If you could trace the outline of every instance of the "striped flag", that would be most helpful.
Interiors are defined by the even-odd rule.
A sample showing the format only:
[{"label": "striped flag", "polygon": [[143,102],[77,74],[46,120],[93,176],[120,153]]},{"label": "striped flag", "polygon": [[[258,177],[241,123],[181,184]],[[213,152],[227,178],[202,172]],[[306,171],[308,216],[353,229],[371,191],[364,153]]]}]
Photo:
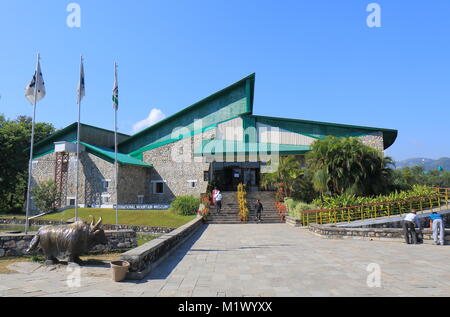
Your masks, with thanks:
[{"label": "striped flag", "polygon": [[[37,69],[34,75],[32,80],[31,81],[25,88],[25,96],[26,98],[32,105],[36,103],[44,98],[46,94],[45,85],[41,70],[40,63],[38,60]],[[36,74],[38,74],[37,86],[36,101],[35,98],[36,80],[37,78]]]},{"label": "striped flag", "polygon": [[81,101],[85,96],[85,76],[84,71],[83,58],[81,58],[80,73],[80,78],[79,83],[77,89],[79,101]]},{"label": "striped flag", "polygon": [[117,75],[117,65],[115,65],[115,75],[113,91],[112,98],[113,104],[113,108],[116,110],[118,110],[119,106],[119,93]]}]

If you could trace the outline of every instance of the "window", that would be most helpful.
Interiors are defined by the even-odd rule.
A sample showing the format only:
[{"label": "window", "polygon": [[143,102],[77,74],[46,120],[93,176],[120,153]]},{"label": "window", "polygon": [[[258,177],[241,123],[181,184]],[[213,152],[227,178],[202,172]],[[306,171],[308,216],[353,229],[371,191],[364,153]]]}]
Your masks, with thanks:
[{"label": "window", "polygon": [[156,181],[158,182],[153,182],[153,193],[156,194],[164,194],[164,182],[162,181]]},{"label": "window", "polygon": [[196,188],[197,186],[198,181],[196,180],[188,180],[188,182],[191,188]]},{"label": "window", "polygon": [[209,181],[209,171],[204,171],[204,181]]},{"label": "window", "polygon": [[75,206],[76,202],[76,199],[72,198],[70,199],[69,200],[69,204],[67,205],[71,206]]},{"label": "window", "polygon": [[144,202],[144,195],[140,195],[136,196],[138,197],[138,204],[143,204]]},{"label": "window", "polygon": [[103,191],[106,192],[108,191],[110,184],[111,180],[109,179],[103,179],[102,181],[103,187]]},{"label": "window", "polygon": [[155,191],[157,194],[161,194],[164,193],[164,183],[160,182],[161,183],[156,183],[155,186]]},{"label": "window", "polygon": [[107,196],[102,196],[102,204],[106,204],[109,203],[109,197]]}]

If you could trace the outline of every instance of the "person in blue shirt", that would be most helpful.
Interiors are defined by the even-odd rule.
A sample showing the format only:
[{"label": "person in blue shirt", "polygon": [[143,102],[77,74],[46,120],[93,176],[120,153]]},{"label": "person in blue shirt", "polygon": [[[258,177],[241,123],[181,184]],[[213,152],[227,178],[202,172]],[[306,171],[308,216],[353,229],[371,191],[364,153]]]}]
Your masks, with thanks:
[{"label": "person in blue shirt", "polygon": [[430,219],[432,230],[434,243],[437,245],[444,245],[445,234],[445,230],[444,221],[442,215],[438,214],[437,212],[433,212],[429,217]]}]

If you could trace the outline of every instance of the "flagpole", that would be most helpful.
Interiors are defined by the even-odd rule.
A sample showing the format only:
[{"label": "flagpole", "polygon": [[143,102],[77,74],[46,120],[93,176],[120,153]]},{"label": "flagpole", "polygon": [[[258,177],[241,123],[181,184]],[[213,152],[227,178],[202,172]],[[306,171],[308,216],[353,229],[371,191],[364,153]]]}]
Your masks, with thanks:
[{"label": "flagpole", "polygon": [[40,74],[38,74],[38,67],[40,59],[40,53],[38,53],[37,58],[35,74],[35,80],[34,99],[33,112],[32,125],[31,142],[30,153],[30,157],[28,171],[28,185],[27,190],[26,213],[25,234],[27,234],[29,229],[29,218],[31,199],[31,193],[32,171],[32,166],[34,151],[35,122],[36,109],[37,99],[37,93],[38,91]]},{"label": "flagpole", "polygon": [[[117,131],[117,117],[118,105],[114,107],[115,111],[114,110],[115,116],[115,166],[115,182],[116,202],[116,206],[115,210],[116,214],[116,225],[119,225],[118,214],[118,206],[119,202],[118,197],[118,152]],[[117,80],[117,63],[114,63],[115,77],[116,82]]]},{"label": "flagpole", "polygon": [[75,221],[78,221],[79,191],[79,164],[80,142],[80,130],[81,108],[81,95],[83,87],[82,86],[82,72],[83,60],[83,56],[81,56],[80,61],[80,76],[79,87],[77,105],[78,103],[78,107],[77,140],[77,150],[76,171],[76,186],[75,217]]}]

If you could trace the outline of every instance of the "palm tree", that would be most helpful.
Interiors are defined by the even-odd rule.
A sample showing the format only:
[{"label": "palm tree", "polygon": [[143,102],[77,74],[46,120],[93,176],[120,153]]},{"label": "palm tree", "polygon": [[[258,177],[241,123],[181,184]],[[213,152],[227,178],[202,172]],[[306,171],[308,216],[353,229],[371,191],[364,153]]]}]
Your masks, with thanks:
[{"label": "palm tree", "polygon": [[311,173],[314,187],[318,192],[330,192],[333,194],[340,195],[346,193],[352,193],[360,195],[370,195],[383,193],[387,188],[392,172],[388,165],[393,164],[391,157],[386,157],[379,151],[364,144],[356,138],[339,138],[331,136],[315,142],[312,146],[312,151],[307,154],[307,161],[308,171]]},{"label": "palm tree", "polygon": [[291,197],[293,191],[295,186],[301,181],[301,176],[304,176],[304,171],[301,167],[301,162],[294,156],[285,156],[280,158],[278,163],[275,167],[276,171],[272,173],[267,173],[262,175],[261,183],[261,187],[268,189],[283,189],[287,197]]}]

